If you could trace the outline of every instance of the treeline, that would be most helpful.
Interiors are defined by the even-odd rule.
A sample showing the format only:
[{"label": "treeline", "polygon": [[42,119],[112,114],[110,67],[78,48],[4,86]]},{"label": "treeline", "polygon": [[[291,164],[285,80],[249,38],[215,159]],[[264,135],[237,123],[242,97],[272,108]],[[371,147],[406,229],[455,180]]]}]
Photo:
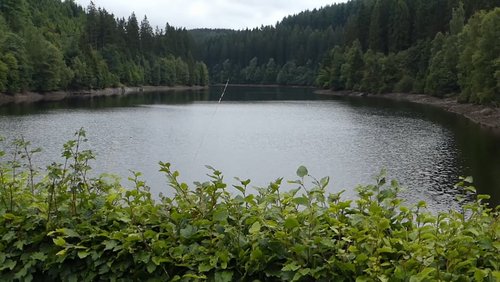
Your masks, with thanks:
[{"label": "treeline", "polygon": [[[259,28],[234,32],[212,32],[210,36],[204,36],[201,41],[199,56],[208,64],[213,81],[220,82],[230,77],[232,81],[243,83],[266,83],[312,85],[315,80],[308,72],[316,73],[324,55],[335,46],[343,48],[357,42],[363,53],[370,49],[374,52],[384,54],[395,53],[420,46],[422,41],[432,40],[438,32],[444,33],[448,31],[453,9],[459,6],[460,0],[354,0],[346,3],[336,4],[290,16],[273,26],[267,26]],[[463,5],[465,21],[478,11],[484,9],[489,10],[500,5],[500,0],[464,0]],[[199,32],[192,34],[198,36]]]},{"label": "treeline", "polygon": [[39,91],[96,89],[108,87],[148,85],[206,85],[208,81],[208,70],[204,63],[196,61],[192,55],[194,44],[186,29],[178,29],[166,24],[165,30],[157,27],[154,31],[146,17],[139,23],[134,13],[128,19],[116,17],[104,9],[98,8],[92,3],[85,10],[73,1],[47,0],[1,0],[0,5],[0,92],[11,93],[27,91]]},{"label": "treeline", "polygon": [[425,93],[440,97],[449,96],[457,96],[459,101],[477,103],[500,103],[500,37],[498,31],[500,24],[500,7],[488,12],[483,11],[474,15],[464,27],[465,12],[464,7],[461,3],[453,12],[453,16],[449,24],[450,31],[444,33],[438,32],[433,40],[422,40],[410,48],[399,52],[386,54],[369,49],[363,53],[362,44],[357,40],[349,47],[336,47],[331,50],[323,62],[318,75],[317,82],[320,86],[337,90],[351,90],[378,93],[388,92]]},{"label": "treeline", "polygon": [[[495,12],[487,17],[486,12],[473,17],[479,10],[490,11],[500,6],[499,0],[354,0],[321,8],[287,17],[275,25],[238,31],[205,29],[189,31],[167,25],[163,28],[153,28],[145,16],[140,22],[134,14],[127,18],[118,18],[104,9],[98,8],[92,3],[85,9],[70,0],[0,0],[0,92],[11,93],[30,91],[76,90],[139,85],[207,85],[210,72],[213,83],[224,82],[229,78],[233,83],[297,85],[313,85],[317,83],[324,87],[375,92],[399,91],[428,93],[439,96],[457,93],[463,101],[486,103],[497,99],[498,89],[498,38]],[[463,23],[471,19],[470,24],[462,31]]]}]

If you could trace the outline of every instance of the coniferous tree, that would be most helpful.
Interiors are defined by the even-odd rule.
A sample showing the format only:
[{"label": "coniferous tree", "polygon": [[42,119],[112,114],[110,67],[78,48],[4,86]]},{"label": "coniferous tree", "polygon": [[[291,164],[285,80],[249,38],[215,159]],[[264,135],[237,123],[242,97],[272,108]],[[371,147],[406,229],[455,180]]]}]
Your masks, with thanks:
[{"label": "coniferous tree", "polygon": [[98,19],[99,15],[98,14],[98,10],[92,0],[87,8],[87,15],[85,25],[85,30],[84,37],[86,38],[86,42],[91,48],[96,49],[98,48],[98,27],[97,25],[99,21]]},{"label": "coniferous tree", "polygon": [[140,50],[140,34],[138,22],[136,17],[134,13],[128,18],[128,20],[125,27],[126,36],[126,40],[127,46],[131,53],[134,57],[138,55]]},{"label": "coniferous tree", "polygon": [[27,4],[25,0],[2,0],[0,3],[0,11],[7,24],[13,32],[20,32],[27,25],[26,21],[28,14]]},{"label": "coniferous tree", "polygon": [[460,2],[458,7],[454,9],[453,8],[452,18],[450,22],[450,31],[451,35],[458,35],[462,30],[464,26],[465,18],[465,13],[463,5],[463,2]]},{"label": "coniferous tree", "polygon": [[394,4],[393,13],[391,16],[391,20],[389,34],[388,38],[389,42],[388,44],[388,48],[390,52],[395,52],[403,50],[409,47],[410,41],[410,19],[409,10],[407,5],[404,0],[398,0]]},{"label": "coniferous tree", "polygon": [[149,53],[152,51],[153,47],[153,38],[154,36],[152,27],[151,27],[149,22],[147,16],[145,16],[141,23],[140,28],[140,42],[141,52],[144,53]]},{"label": "coniferous tree", "polygon": [[376,3],[374,7],[372,12],[370,25],[369,30],[369,48],[373,50],[386,53],[388,50],[388,28],[389,14],[390,0],[376,0]]}]

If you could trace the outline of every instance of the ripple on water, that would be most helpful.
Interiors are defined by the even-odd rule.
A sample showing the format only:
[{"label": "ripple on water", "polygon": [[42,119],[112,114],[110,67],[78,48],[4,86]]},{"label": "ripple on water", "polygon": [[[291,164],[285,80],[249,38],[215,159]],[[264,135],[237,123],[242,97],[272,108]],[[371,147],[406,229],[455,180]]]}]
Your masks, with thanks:
[{"label": "ripple on water", "polygon": [[316,101],[307,95],[306,100],[282,101],[248,101],[234,100],[217,105],[214,101],[196,101],[177,103],[161,100],[144,101],[131,105],[117,106],[115,101],[112,107],[60,109],[42,109],[27,115],[0,115],[0,134],[11,138],[23,136],[45,150],[36,160],[41,167],[55,160],[60,160],[60,148],[81,126],[87,130],[90,146],[98,155],[98,161],[93,163],[96,170],[116,173],[126,178],[130,170],[142,171],[153,192],[171,194],[163,176],[158,171],[158,161],[169,161],[181,172],[181,179],[187,182],[206,179],[204,165],[209,164],[223,171],[231,184],[233,176],[252,179],[254,185],[263,186],[275,178],[295,179],[295,170],[300,165],[306,165],[315,177],[331,176],[331,193],[347,189],[347,197],[353,197],[355,185],[373,183],[373,177],[383,168],[387,168],[389,178],[399,179],[405,190],[402,195],[411,204],[425,199],[433,210],[444,210],[457,206],[454,197],[457,192],[453,187],[459,176],[468,172],[465,168],[474,166],[463,154],[467,152],[454,130],[431,118],[422,117],[421,112],[412,108],[362,105],[342,100]]}]

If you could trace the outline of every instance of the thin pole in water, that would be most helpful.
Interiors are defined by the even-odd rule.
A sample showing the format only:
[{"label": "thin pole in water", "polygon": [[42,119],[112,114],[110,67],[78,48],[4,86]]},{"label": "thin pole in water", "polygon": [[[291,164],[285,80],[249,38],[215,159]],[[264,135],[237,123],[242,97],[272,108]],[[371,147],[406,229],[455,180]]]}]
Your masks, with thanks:
[{"label": "thin pole in water", "polygon": [[229,77],[226,83],[223,91],[219,99],[218,104],[220,104],[222,100],[228,86],[229,81]]},{"label": "thin pole in water", "polygon": [[[229,77],[226,82],[225,86],[221,95],[219,99],[215,109],[210,119],[209,120],[209,125],[213,124],[212,123],[213,117],[214,119],[216,112],[217,114],[218,106],[220,105],[223,98],[227,89],[229,82]],[[199,146],[196,152],[193,160],[195,161],[196,160],[201,149],[204,143],[207,133],[205,132],[202,136]],[[208,131],[208,129],[210,127],[206,127]]]}]

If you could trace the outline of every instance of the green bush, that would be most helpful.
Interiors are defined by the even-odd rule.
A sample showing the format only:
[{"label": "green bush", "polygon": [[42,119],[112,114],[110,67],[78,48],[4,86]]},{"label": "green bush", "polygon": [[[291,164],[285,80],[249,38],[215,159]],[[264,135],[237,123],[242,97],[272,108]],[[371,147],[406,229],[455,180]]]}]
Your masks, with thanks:
[{"label": "green bush", "polygon": [[14,141],[14,154],[0,153],[0,281],[92,281],[96,280],[111,281],[336,281],[496,281],[500,279],[500,252],[498,210],[491,210],[482,201],[488,197],[476,195],[468,177],[456,186],[463,191],[462,210],[436,214],[425,212],[425,202],[407,208],[398,196],[399,186],[396,180],[387,185],[383,172],[377,179],[375,185],[357,187],[359,197],[355,200],[342,200],[341,193],[326,194],[329,178],[314,179],[303,166],[297,170],[298,180],[289,182],[293,189],[283,189],[283,179],[278,179],[266,187],[249,189],[250,180],[238,180],[237,195],[231,193],[220,172],[212,168],[209,182],[195,183],[193,189],[178,181],[179,174],[167,163],[160,163],[160,168],[174,192],[172,197],[161,196],[156,201],[137,172],[130,179],[134,185],[133,189],[124,189],[114,177],[104,175],[96,178],[89,177],[89,162],[93,157],[91,151],[84,150],[85,132],[80,130],[75,139],[66,143],[63,150],[64,164],[51,164],[42,175],[33,169],[32,156],[39,151],[23,140]]}]

